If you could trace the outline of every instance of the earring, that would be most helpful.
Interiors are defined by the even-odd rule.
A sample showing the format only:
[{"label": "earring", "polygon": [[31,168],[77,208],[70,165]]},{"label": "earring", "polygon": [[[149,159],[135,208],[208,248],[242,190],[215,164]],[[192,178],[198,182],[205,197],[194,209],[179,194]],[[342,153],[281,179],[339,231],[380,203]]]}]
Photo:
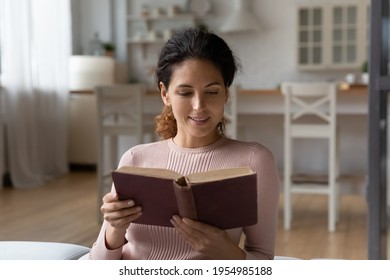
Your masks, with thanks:
[{"label": "earring", "polygon": [[223,118],[221,121],[221,123],[220,121],[217,125],[218,134],[223,135],[224,135],[225,127],[225,122]]}]

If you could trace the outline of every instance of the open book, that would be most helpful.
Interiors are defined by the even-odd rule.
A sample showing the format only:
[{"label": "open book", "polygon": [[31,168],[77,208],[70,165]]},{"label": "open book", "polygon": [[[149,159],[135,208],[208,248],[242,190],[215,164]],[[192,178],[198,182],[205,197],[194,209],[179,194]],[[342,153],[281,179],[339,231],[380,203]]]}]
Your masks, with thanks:
[{"label": "open book", "polygon": [[142,206],[142,214],[134,223],[172,227],[170,220],[173,215],[190,218],[224,229],[253,225],[257,222],[257,175],[248,167],[241,167],[202,172],[183,176],[171,170],[154,168],[132,167],[124,166],[112,172],[112,178],[120,200],[133,199],[136,205]]}]

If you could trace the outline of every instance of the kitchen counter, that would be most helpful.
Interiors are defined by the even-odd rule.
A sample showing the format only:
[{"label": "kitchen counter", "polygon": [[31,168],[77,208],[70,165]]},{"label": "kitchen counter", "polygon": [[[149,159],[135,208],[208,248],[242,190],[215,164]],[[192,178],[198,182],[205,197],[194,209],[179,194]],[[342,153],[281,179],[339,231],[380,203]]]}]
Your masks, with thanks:
[{"label": "kitchen counter", "polygon": [[[283,170],[283,131],[284,99],[280,91],[275,89],[242,89],[238,96],[238,103],[239,139],[260,142],[272,150],[277,160],[279,169]],[[339,91],[337,103],[338,121],[340,135],[341,169],[342,174],[364,174],[367,170],[367,144],[368,122],[367,118],[368,108],[368,95],[366,86],[355,85]],[[70,97],[72,110],[70,120],[71,124],[70,139],[70,162],[78,164],[88,164],[96,162],[96,126],[97,128],[95,97],[92,91],[81,91],[79,92],[71,92]],[[144,101],[144,112],[152,117],[161,112],[163,103],[157,90],[153,89],[147,92]],[[296,146],[305,156],[298,160],[302,166],[307,165],[306,160],[311,157],[316,148],[311,148],[309,143],[304,142]],[[318,159],[318,163],[313,164],[313,168],[320,171],[326,169],[327,165]],[[126,149],[133,144],[128,142],[122,149]],[[87,130],[89,136],[83,136]]]}]

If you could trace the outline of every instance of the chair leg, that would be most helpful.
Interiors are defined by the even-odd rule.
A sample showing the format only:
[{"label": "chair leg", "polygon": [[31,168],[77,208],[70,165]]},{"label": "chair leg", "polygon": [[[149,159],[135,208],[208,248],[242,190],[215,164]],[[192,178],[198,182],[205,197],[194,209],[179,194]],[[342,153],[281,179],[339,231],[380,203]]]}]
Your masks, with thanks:
[{"label": "chair leg", "polygon": [[290,187],[291,189],[290,183],[287,179],[287,182],[284,183],[284,229],[289,230],[291,227],[292,214],[291,199],[291,192]]},{"label": "chair leg", "polygon": [[335,142],[330,139],[329,140],[329,152],[330,150],[329,159],[329,195],[328,193],[329,201],[328,209],[329,213],[328,224],[328,228],[329,232],[334,232],[336,228],[337,215],[338,201],[337,203],[338,197],[336,185],[336,164],[337,166],[336,157],[336,146]]},{"label": "chair leg", "polygon": [[97,218],[99,223],[102,223],[103,219],[101,211],[100,211],[104,189],[104,158],[105,160],[104,153],[104,138],[102,135],[99,140],[98,163],[97,161],[97,177],[98,193],[97,202],[96,200],[97,206]]},{"label": "chair leg", "polygon": [[340,204],[340,186],[339,182],[336,182],[336,199],[335,197],[336,201],[336,224],[340,219],[340,210],[339,212]]},{"label": "chair leg", "polygon": [[109,146],[109,164],[108,168],[110,169],[114,169],[117,167],[118,163],[118,143],[119,137],[116,135],[112,135],[110,136],[109,137],[110,141]]},{"label": "chair leg", "polygon": [[291,160],[292,156],[291,147],[291,140],[286,138],[285,143],[285,153],[284,180],[284,228],[288,231],[291,227],[292,213],[291,196]]},{"label": "chair leg", "polygon": [[328,223],[328,228],[329,232],[335,232],[336,227],[337,213],[337,205],[335,187],[335,182],[333,181],[331,182],[330,183],[330,188],[328,204],[328,210],[329,214]]}]

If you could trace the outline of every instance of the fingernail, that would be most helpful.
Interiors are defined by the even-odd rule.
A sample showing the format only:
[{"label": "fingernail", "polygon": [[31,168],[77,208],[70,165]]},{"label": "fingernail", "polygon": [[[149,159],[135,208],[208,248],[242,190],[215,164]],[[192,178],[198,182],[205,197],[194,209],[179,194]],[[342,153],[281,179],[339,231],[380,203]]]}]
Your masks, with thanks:
[{"label": "fingernail", "polygon": [[128,205],[130,206],[134,206],[135,204],[133,200],[129,200],[131,201],[128,201]]},{"label": "fingernail", "polygon": [[180,219],[180,217],[176,215],[175,215],[172,217],[174,221],[179,221]]}]

